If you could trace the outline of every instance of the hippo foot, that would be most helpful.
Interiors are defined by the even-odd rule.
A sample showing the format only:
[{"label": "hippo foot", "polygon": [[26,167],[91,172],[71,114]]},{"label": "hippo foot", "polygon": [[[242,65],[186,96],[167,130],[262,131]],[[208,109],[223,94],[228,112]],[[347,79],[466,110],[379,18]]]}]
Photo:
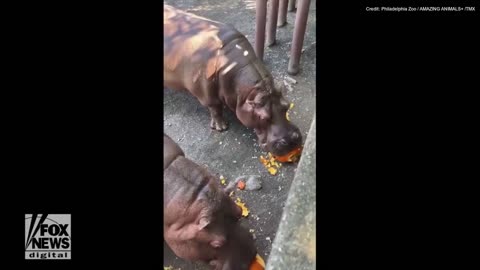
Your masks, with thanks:
[{"label": "hippo foot", "polygon": [[211,128],[216,130],[220,132],[224,131],[228,129],[228,125],[227,124],[223,119],[215,121],[216,120],[212,119],[210,125]]}]

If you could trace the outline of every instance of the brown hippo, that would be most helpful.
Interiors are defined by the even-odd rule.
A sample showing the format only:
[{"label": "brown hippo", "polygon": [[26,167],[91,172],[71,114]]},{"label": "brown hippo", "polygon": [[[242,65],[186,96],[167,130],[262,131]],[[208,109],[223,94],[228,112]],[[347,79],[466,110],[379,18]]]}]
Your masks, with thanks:
[{"label": "brown hippo", "polygon": [[289,102],[281,95],[285,85],[275,86],[272,76],[261,61],[257,58],[253,49],[248,40],[241,33],[231,26],[184,12],[164,4],[164,87],[176,90],[186,90],[195,96],[201,104],[209,109],[211,116],[210,127],[222,132],[228,127],[223,117],[223,106],[227,107],[234,112],[241,123],[249,128],[253,128],[258,138],[259,144],[262,149],[279,156],[284,155],[301,145],[302,137],[298,128],[286,119],[286,112],[289,107]]},{"label": "brown hippo", "polygon": [[228,190],[222,190],[216,178],[203,168],[185,157],[181,148],[170,138],[164,133],[164,240],[176,255],[181,258],[192,261],[200,261],[210,264],[214,270],[247,270],[256,255],[256,250],[252,237],[245,228],[241,227],[238,221],[241,216],[241,210],[227,194]]}]

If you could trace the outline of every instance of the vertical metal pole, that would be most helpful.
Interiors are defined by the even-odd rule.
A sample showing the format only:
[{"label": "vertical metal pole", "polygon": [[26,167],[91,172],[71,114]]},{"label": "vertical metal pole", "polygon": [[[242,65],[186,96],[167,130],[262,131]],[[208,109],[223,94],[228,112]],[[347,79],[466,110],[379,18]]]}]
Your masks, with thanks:
[{"label": "vertical metal pole", "polygon": [[293,12],[295,9],[295,4],[296,0],[290,0],[288,4],[288,11]]},{"label": "vertical metal pole", "polygon": [[310,3],[310,0],[299,0],[295,23],[291,50],[289,63],[287,72],[292,75],[298,74],[299,69],[299,63],[306,27],[307,22]]},{"label": "vertical metal pole", "polygon": [[[279,5],[278,23],[277,24],[278,27],[281,27],[285,25],[287,21],[287,14],[288,0],[280,0]],[[295,0],[290,0],[293,1]]]},{"label": "vertical metal pole", "polygon": [[275,44],[276,38],[277,22],[278,16],[279,0],[270,0],[269,19],[267,25],[267,40],[266,44],[267,46],[271,46]]},{"label": "vertical metal pole", "polygon": [[256,22],[255,45],[255,52],[257,56],[260,60],[263,60],[264,49],[265,39],[266,14],[266,5],[267,0],[256,0]]}]

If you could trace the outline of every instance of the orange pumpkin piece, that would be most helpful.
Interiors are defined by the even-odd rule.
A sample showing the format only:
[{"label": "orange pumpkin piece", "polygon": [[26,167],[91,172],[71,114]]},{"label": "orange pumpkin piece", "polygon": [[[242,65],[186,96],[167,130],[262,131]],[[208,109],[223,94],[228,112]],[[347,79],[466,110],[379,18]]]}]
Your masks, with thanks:
[{"label": "orange pumpkin piece", "polygon": [[268,171],[271,175],[276,175],[278,170],[281,166],[281,164],[275,161],[275,157],[270,153],[268,153],[268,155],[266,157],[262,156],[260,156],[260,161]]},{"label": "orange pumpkin piece", "polygon": [[237,187],[241,190],[243,190],[245,187],[245,182],[244,182],[240,180],[237,184]]},{"label": "orange pumpkin piece", "polygon": [[257,254],[255,258],[255,259],[250,266],[249,270],[264,270],[265,268],[265,264],[262,258]]},{"label": "orange pumpkin piece", "polygon": [[277,169],[272,167],[270,167],[267,169],[270,174],[272,175],[276,175],[277,173]]},{"label": "orange pumpkin piece", "polygon": [[263,165],[266,166],[267,166],[268,162],[268,160],[267,160],[262,156],[260,156],[260,160]]},{"label": "orange pumpkin piece", "polygon": [[235,203],[241,208],[242,212],[242,216],[247,217],[249,213],[249,211],[247,207],[246,208],[245,203],[242,203],[240,199],[241,198],[237,198],[237,201]]},{"label": "orange pumpkin piece", "polygon": [[297,157],[301,154],[302,148],[303,147],[299,147],[291,151],[287,154],[282,156],[274,156],[274,158],[278,161],[283,163],[286,162],[294,162],[299,158]]}]

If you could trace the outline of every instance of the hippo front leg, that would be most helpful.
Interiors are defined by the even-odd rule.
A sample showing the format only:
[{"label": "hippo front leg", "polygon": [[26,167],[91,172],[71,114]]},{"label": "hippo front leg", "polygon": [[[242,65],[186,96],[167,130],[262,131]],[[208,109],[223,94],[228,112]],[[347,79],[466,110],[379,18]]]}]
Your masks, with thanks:
[{"label": "hippo front leg", "polygon": [[220,132],[225,130],[229,127],[227,123],[223,117],[223,106],[221,105],[210,105],[212,106],[208,106],[211,115],[211,119],[210,128],[215,129]]}]

